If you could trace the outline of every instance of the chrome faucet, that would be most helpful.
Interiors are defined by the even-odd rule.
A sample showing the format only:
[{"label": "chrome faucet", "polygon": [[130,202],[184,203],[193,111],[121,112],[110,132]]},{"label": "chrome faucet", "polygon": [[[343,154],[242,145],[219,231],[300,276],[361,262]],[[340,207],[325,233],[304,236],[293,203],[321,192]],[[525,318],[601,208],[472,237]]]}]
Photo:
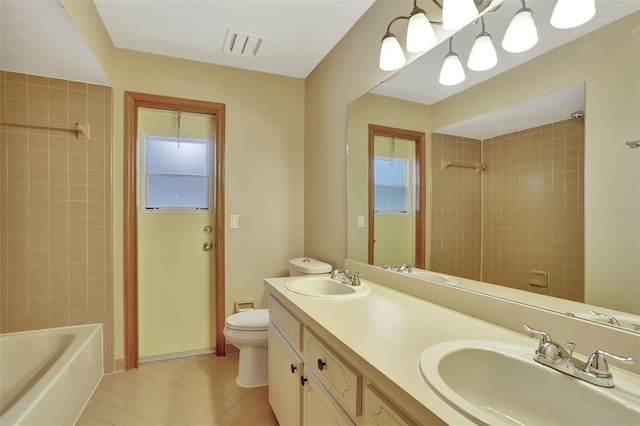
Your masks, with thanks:
[{"label": "chrome faucet", "polygon": [[590,314],[599,317],[604,318],[607,320],[607,324],[612,325],[620,326],[620,324],[618,320],[614,317],[610,315],[601,313],[592,310],[588,310]]},{"label": "chrome faucet", "polygon": [[355,272],[351,273],[348,269],[344,268],[340,268],[331,272],[331,279],[336,280],[338,276],[341,276],[341,282],[352,286],[361,286],[360,278],[362,274],[359,272]]},{"label": "chrome faucet", "polygon": [[412,271],[412,266],[408,264],[403,264],[398,268],[396,270],[397,272],[404,273],[411,273]]},{"label": "chrome faucet", "polygon": [[569,352],[560,345],[552,340],[546,332],[534,329],[525,324],[524,329],[532,335],[539,337],[541,339],[534,355],[534,360],[539,363],[571,376],[595,385],[610,388],[615,386],[612,375],[608,369],[607,358],[626,364],[633,364],[635,359],[628,357],[621,357],[601,350],[597,350],[588,358],[587,362],[583,362],[572,356],[575,344],[568,342]]},{"label": "chrome faucet", "polygon": [[404,264],[397,268],[394,268],[387,264],[383,264],[381,269],[402,273],[411,273],[412,271],[412,266],[408,264]]}]

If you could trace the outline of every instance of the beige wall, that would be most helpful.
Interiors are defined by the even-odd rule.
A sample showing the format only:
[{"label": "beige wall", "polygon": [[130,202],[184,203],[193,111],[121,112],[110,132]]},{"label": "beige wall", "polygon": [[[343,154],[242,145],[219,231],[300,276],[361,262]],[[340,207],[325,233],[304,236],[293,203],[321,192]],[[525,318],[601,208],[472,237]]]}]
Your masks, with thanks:
[{"label": "beige wall", "polygon": [[432,231],[428,239],[431,249],[429,269],[439,272],[481,281],[482,174],[472,169],[452,167],[441,168],[441,160],[469,165],[482,164],[481,140],[433,133],[431,153],[432,193],[430,210],[432,219],[431,226]]},{"label": "beige wall", "polygon": [[[336,267],[342,264],[347,254],[347,157],[346,153],[347,127],[347,106],[392,74],[378,69],[379,42],[391,17],[406,14],[407,5],[403,2],[376,1],[340,42],[323,60],[305,80],[305,202],[304,206],[305,224],[305,255],[324,260]],[[408,55],[409,62],[414,60],[418,55]]]},{"label": "beige wall", "polygon": [[[348,106],[348,129],[347,137],[349,148],[347,163],[347,170],[348,199],[347,203],[348,227],[347,257],[359,261],[366,262],[368,257],[368,228],[357,228],[357,215],[364,215],[367,220],[368,204],[368,125],[372,124],[426,133],[425,152],[430,153],[430,143],[429,134],[430,130],[429,107],[421,104],[395,99],[373,94],[366,94]],[[430,169],[426,169],[427,180],[426,197],[430,199]],[[429,233],[430,211],[427,207],[427,240]],[[426,258],[429,259],[429,248],[426,246]]]},{"label": "beige wall", "polygon": [[255,299],[258,306],[266,307],[265,294],[262,281],[264,277],[281,276],[287,273],[287,259],[303,255],[303,158],[304,88],[302,80],[117,49],[115,53],[114,72],[114,204],[116,343],[116,358],[122,357],[122,259],[121,255],[122,239],[123,137],[124,91],[132,91],[224,103],[226,107],[226,157],[225,172],[227,225],[229,214],[239,214],[239,229],[226,229],[226,314],[232,313],[234,300]]},{"label": "beige wall", "polygon": [[[0,71],[0,122],[21,124],[0,127],[0,209],[0,329],[1,333],[93,323],[102,323],[104,327],[104,368],[107,373],[114,370],[114,333],[111,174],[110,162],[112,149],[111,127],[112,89],[107,87],[37,76]],[[90,123],[90,139],[77,139],[74,132],[54,129],[75,122]]]}]

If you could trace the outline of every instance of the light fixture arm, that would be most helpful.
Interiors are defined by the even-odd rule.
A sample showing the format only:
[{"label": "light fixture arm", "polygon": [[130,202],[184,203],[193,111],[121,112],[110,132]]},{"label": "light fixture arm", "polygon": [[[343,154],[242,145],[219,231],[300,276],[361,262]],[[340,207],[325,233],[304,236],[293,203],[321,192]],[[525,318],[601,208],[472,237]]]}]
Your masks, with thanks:
[{"label": "light fixture arm", "polygon": [[453,51],[452,47],[452,43],[453,37],[450,37],[448,41],[449,41],[449,50],[446,56],[454,55],[455,53]]},{"label": "light fixture arm", "polygon": [[532,12],[531,9],[526,6],[526,4],[525,0],[521,0],[522,6],[522,7],[517,13],[524,11]]},{"label": "light fixture arm", "polygon": [[481,28],[482,26],[481,33],[477,36],[479,37],[486,36],[490,36],[490,35],[485,29],[485,22],[484,17],[482,17],[480,18],[481,24]]},{"label": "light fixture arm", "polygon": [[[424,13],[426,17],[428,13],[417,5],[417,0],[413,0],[413,9],[409,16],[400,16],[396,17],[389,22],[386,32],[382,40],[390,36],[394,36],[394,34],[390,32],[390,27],[391,29],[392,24],[398,20],[404,19],[409,20],[413,15],[420,13]],[[441,25],[443,23],[440,21],[434,21],[428,20],[432,24],[437,24]],[[436,0],[432,0],[438,7],[443,8]]]},{"label": "light fixture arm", "polygon": [[394,34],[390,32],[390,29],[393,23],[399,20],[404,19],[408,20],[411,18],[408,16],[399,16],[391,20],[387,27],[385,35],[384,34],[383,39],[389,36],[394,36]]}]

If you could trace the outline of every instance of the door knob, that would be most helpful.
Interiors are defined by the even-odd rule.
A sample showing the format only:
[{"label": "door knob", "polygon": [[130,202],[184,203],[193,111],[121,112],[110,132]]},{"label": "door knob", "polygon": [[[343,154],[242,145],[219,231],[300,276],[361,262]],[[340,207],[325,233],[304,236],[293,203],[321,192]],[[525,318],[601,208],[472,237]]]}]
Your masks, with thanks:
[{"label": "door knob", "polygon": [[203,247],[205,251],[211,250],[213,246],[212,242],[208,241],[203,244]]}]

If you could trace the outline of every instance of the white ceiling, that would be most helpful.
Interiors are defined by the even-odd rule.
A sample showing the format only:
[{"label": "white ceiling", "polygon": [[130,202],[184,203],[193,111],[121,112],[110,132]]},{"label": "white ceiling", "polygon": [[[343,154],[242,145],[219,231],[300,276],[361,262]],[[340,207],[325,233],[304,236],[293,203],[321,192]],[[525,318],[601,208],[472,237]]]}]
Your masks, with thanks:
[{"label": "white ceiling", "polygon": [[[372,4],[372,0],[142,0],[95,0],[95,4],[114,45],[121,48],[287,76],[305,78]],[[105,84],[109,83],[86,44],[58,0],[0,0],[1,27],[0,36],[0,68],[7,70]],[[244,57],[221,53],[228,28],[263,35],[265,39],[256,57]]]},{"label": "white ceiling", "polygon": [[108,85],[108,79],[95,57],[59,1],[0,0],[0,69],[16,72]]},{"label": "white ceiling", "polygon": [[435,132],[451,135],[483,140],[521,130],[536,127],[570,118],[572,113],[585,111],[585,83],[578,83],[571,86],[498,110],[439,129]]}]

